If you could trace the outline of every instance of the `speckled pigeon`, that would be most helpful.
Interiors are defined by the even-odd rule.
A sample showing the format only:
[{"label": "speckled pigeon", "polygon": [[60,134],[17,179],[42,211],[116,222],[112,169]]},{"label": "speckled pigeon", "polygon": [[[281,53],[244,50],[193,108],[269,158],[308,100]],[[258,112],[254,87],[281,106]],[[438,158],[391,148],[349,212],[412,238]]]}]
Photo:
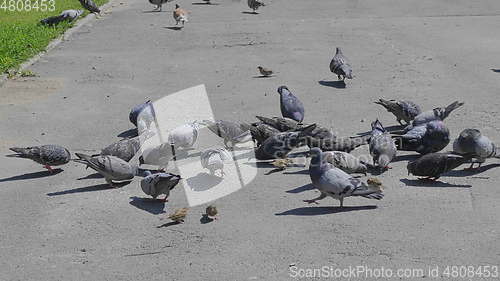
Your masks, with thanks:
[{"label": "speckled pigeon", "polygon": [[[462,155],[467,154],[472,154],[479,164],[478,168],[485,162],[487,158],[500,158],[500,154],[498,153],[496,145],[487,137],[481,134],[480,130],[474,129],[464,129],[460,134],[453,144],[453,148],[454,152]],[[470,169],[472,168],[474,163],[473,162],[469,168]]]},{"label": "speckled pigeon", "polygon": [[305,143],[307,134],[314,129],[316,125],[312,124],[300,131],[294,132],[283,132],[275,135],[265,140],[263,144],[256,149],[255,155],[258,160],[268,160],[280,158],[285,158],[291,150],[297,148]]},{"label": "speckled pigeon", "polygon": [[242,123],[241,125],[244,130],[249,130],[251,134],[253,139],[257,144],[257,146],[259,146],[268,138],[276,134],[280,133],[281,132],[277,129],[269,125],[264,123],[260,123],[250,124]]},{"label": "speckled pigeon", "polygon": [[9,157],[25,158],[30,159],[40,164],[44,165],[45,168],[51,172],[53,172],[52,166],[56,166],[63,165],[69,162],[71,157],[69,150],[61,146],[60,145],[45,145],[29,147],[22,148],[18,147],[13,147],[9,149],[17,154],[6,155]]},{"label": "speckled pigeon", "polygon": [[292,94],[286,86],[280,86],[277,91],[280,96],[280,106],[281,112],[283,117],[292,119],[300,123],[304,120],[304,107],[302,103],[296,96]]},{"label": "speckled pigeon", "polygon": [[402,120],[406,121],[406,125],[410,124],[411,121],[422,112],[419,106],[412,101],[400,100],[392,100],[378,99],[380,100],[373,103],[381,105],[389,112],[395,115],[398,122],[403,126]]},{"label": "speckled pigeon", "polygon": [[360,173],[366,175],[369,165],[353,155],[349,153],[341,151],[329,151],[323,152],[324,158],[325,156],[325,161],[331,164],[335,167],[340,169],[347,173],[351,174],[356,173]]},{"label": "speckled pigeon", "polygon": [[288,118],[278,117],[270,117],[256,116],[257,120],[258,119],[265,124],[269,125],[273,127],[281,132],[292,131],[290,130],[295,130],[301,127],[301,125],[296,121]]},{"label": "speckled pigeon", "polygon": [[304,200],[304,202],[311,203],[317,203],[316,201],[321,200],[329,196],[340,201],[340,207],[343,207],[343,198],[351,196],[361,196],[366,198],[379,200],[383,198],[382,188],[382,184],[377,178],[369,178],[366,183],[362,182],[341,170],[329,164],[324,160],[324,156],[320,148],[311,148],[311,162],[309,168],[309,172],[311,180],[314,186],[321,192],[319,197],[309,200]]},{"label": "speckled pigeon", "polygon": [[162,194],[166,195],[164,199],[160,199],[161,201],[166,202],[171,190],[178,184],[181,179],[182,178],[178,175],[163,172],[151,174],[151,172],[146,170],[144,173],[145,177],[141,180],[140,185],[144,193],[151,196],[155,199]]},{"label": "speckled pigeon", "polygon": [[335,55],[333,58],[330,63],[330,68],[331,72],[337,75],[339,80],[345,81],[345,78],[352,79],[353,77],[352,72],[352,68],[348,62],[347,58],[343,55],[342,50],[338,47],[337,46]]},{"label": "speckled pigeon", "polygon": [[226,147],[230,147],[237,143],[245,142],[251,139],[251,134],[249,130],[244,130],[240,124],[231,121],[221,120],[214,121],[210,120],[204,120],[200,122],[200,123],[206,126],[211,131],[218,136],[222,138]]}]

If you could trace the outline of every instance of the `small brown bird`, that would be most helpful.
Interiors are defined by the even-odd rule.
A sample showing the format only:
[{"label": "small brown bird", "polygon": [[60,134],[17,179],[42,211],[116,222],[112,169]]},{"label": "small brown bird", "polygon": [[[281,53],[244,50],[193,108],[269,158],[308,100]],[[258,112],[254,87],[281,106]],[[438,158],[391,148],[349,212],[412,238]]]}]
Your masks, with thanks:
[{"label": "small brown bird", "polygon": [[168,218],[177,223],[183,223],[188,211],[188,208],[182,208],[175,210],[174,213],[170,214],[168,217]]},{"label": "small brown bird", "polygon": [[263,77],[269,77],[273,75],[274,73],[271,69],[265,68],[261,66],[259,66],[257,67],[260,73]]},{"label": "small brown bird", "polygon": [[218,210],[217,209],[214,205],[209,205],[206,209],[206,215],[209,217],[214,217],[214,219],[217,219]]},{"label": "small brown bird", "polygon": [[188,22],[187,11],[181,8],[180,7],[178,4],[176,4],[174,12],[173,11],[173,16],[176,21],[176,25],[178,25],[180,21],[182,24],[183,27],[186,21],[187,22]]},{"label": "small brown bird", "polygon": [[272,165],[281,170],[283,170],[287,168],[287,167],[293,163],[292,159],[286,158],[284,159],[277,159],[271,162]]}]

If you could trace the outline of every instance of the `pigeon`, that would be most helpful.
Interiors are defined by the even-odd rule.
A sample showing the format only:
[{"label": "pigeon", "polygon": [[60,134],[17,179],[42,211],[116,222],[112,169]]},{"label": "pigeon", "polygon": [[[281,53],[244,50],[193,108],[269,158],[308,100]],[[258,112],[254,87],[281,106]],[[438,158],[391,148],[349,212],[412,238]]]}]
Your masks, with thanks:
[{"label": "pigeon", "polygon": [[196,142],[198,137],[199,126],[198,122],[194,122],[185,124],[175,128],[169,132],[168,140],[171,145],[176,149],[183,149],[192,148]]},{"label": "pigeon", "polygon": [[323,152],[324,158],[325,156],[325,161],[331,164],[335,167],[340,169],[345,172],[350,174],[357,173],[366,175],[368,168],[368,164],[362,161],[353,155],[349,153],[341,151],[329,151]]},{"label": "pigeon", "polygon": [[174,222],[177,223],[183,223],[187,215],[187,213],[189,209],[187,208],[181,208],[176,210],[171,214],[167,217],[170,219]]},{"label": "pigeon", "polygon": [[252,133],[248,130],[246,130],[239,124],[234,122],[222,120],[213,121],[209,120],[204,120],[200,122],[200,123],[206,126],[211,131],[218,136],[222,138],[226,147],[230,147],[228,144],[234,145],[236,143],[241,143],[245,142],[250,139]]},{"label": "pigeon", "polygon": [[449,130],[441,120],[435,120],[437,121],[432,121],[413,128],[402,136],[391,136],[396,139],[396,145],[398,150],[409,151],[415,151],[421,154],[425,154],[429,153],[438,152],[445,148],[450,143]]},{"label": "pigeon", "polygon": [[279,133],[265,140],[263,144],[256,149],[255,155],[258,160],[270,160],[280,158],[286,158],[289,152],[295,148],[297,148],[305,143],[307,134],[315,128],[317,124],[312,124],[300,131],[296,132],[285,132]]},{"label": "pigeon", "polygon": [[150,100],[147,101],[132,108],[129,114],[129,119],[132,124],[137,127],[138,125],[138,119],[140,114],[145,110],[146,110],[146,115],[152,115],[152,104]]},{"label": "pigeon", "polygon": [[253,125],[242,123],[241,125],[243,129],[248,130],[250,131],[252,138],[257,144],[257,146],[259,146],[268,138],[276,134],[280,133],[281,132],[277,129],[267,124],[263,123],[257,123]]},{"label": "pigeon", "polygon": [[366,198],[379,200],[383,198],[382,187],[382,183],[377,178],[369,178],[366,183],[362,182],[358,179],[351,176],[340,169],[333,166],[325,161],[322,151],[318,148],[312,148],[310,152],[311,154],[311,161],[309,169],[310,177],[313,184],[321,193],[320,193],[319,197],[309,200],[304,200],[304,202],[311,203],[317,203],[316,201],[323,199],[330,196],[340,201],[340,207],[343,207],[343,201],[345,197],[354,196],[361,196]]},{"label": "pigeon", "polygon": [[[458,154],[464,155],[465,154],[472,154],[479,164],[478,168],[485,162],[487,158],[500,158],[500,155],[497,151],[496,145],[487,137],[481,134],[480,130],[474,129],[464,129],[460,134],[453,144],[453,151]],[[470,169],[472,169],[474,163],[471,163]]]},{"label": "pigeon", "polygon": [[266,5],[262,2],[255,0],[248,0],[248,7],[252,9],[254,14],[257,14],[256,9],[257,11],[260,6],[264,6]]},{"label": "pigeon", "polygon": [[316,137],[308,135],[307,138],[307,144],[310,148],[314,147],[318,147],[324,151],[339,151],[350,152],[356,148],[363,145],[367,144],[371,136],[369,135],[365,136],[345,137],[339,137],[335,136],[331,137]]},{"label": "pigeon", "polygon": [[100,10],[98,6],[91,0],[79,0],[79,1],[83,7],[92,13],[100,13]]},{"label": "pigeon", "polygon": [[71,21],[69,22],[76,20],[79,16],[83,14],[83,10],[63,10],[59,15],[46,18],[41,20],[40,23],[43,24],[53,26],[51,25],[56,25],[63,21]]},{"label": "pigeon", "polygon": [[452,153],[430,153],[425,155],[414,161],[408,163],[407,167],[408,175],[412,174],[416,176],[421,176],[427,179],[437,180],[442,174],[452,170],[465,163],[471,160],[473,156],[472,154],[466,155],[459,155]]},{"label": "pigeon", "polygon": [[215,175],[215,170],[220,170],[221,176],[223,178],[225,174],[224,171],[224,162],[233,158],[230,152],[223,148],[211,148],[205,150],[201,152],[200,159],[202,167],[208,169],[211,175]]},{"label": "pigeon", "polygon": [[103,176],[108,184],[112,187],[114,186],[113,184],[117,182],[122,182],[131,181],[137,173],[137,167],[132,165],[117,157],[108,155],[102,156],[101,155],[93,157],[85,154],[79,153],[74,154],[80,159],[73,159],[73,161],[84,164],[93,169]]},{"label": "pigeon", "polygon": [[426,111],[421,113],[415,117],[411,124],[404,130],[408,131],[414,127],[419,126],[428,122],[438,120],[443,121],[448,117],[451,112],[460,107],[464,105],[464,104],[465,103],[456,101],[446,107],[441,107],[435,108],[432,110]]},{"label": "pigeon", "polygon": [[144,172],[145,177],[141,181],[140,186],[144,193],[151,196],[155,199],[160,195],[163,194],[165,195],[165,198],[160,201],[166,202],[171,190],[178,184],[181,179],[182,178],[178,175],[163,172],[152,174],[149,170]]},{"label": "pigeon", "polygon": [[263,123],[273,127],[281,132],[284,132],[294,130],[301,127],[297,121],[291,119],[279,117],[274,117],[270,118],[261,116],[256,116],[256,118],[260,120]]},{"label": "pigeon", "polygon": [[277,91],[280,95],[280,106],[281,112],[283,117],[292,119],[302,124],[304,117],[304,107],[302,103],[296,96],[292,94],[286,86],[280,86]]},{"label": "pigeon", "polygon": [[145,148],[142,154],[139,158],[139,162],[142,164],[154,165],[158,166],[162,169],[166,169],[170,160],[176,160],[174,147],[168,143],[163,143],[151,148]]},{"label": "pigeon", "polygon": [[371,124],[372,130],[371,137],[369,145],[369,151],[373,158],[373,164],[377,166],[381,172],[389,169],[389,164],[393,159],[396,156],[397,150],[394,140],[392,139],[390,135],[384,128],[378,119]]},{"label": "pigeon", "polygon": [[381,105],[388,111],[395,115],[398,123],[403,125],[402,120],[406,121],[406,125],[409,125],[412,120],[421,113],[421,109],[418,105],[411,101],[401,100],[392,100],[378,99],[380,100],[373,103]]},{"label": "pigeon", "polygon": [[156,5],[156,9],[155,7],[153,11],[157,11],[161,12],[162,10],[162,5],[172,1],[174,0],[149,0],[149,4],[150,3],[154,5]]},{"label": "pigeon", "polygon": [[188,21],[187,11],[183,10],[177,3],[173,12],[173,16],[176,22],[176,25],[178,25],[180,21],[182,24],[183,27],[186,21],[187,23]]},{"label": "pigeon", "polygon": [[216,206],[212,205],[210,205],[206,208],[206,212],[205,213],[209,218],[212,217],[215,219],[217,219],[218,210],[217,210]]},{"label": "pigeon", "polygon": [[271,69],[265,68],[261,66],[259,66],[257,67],[259,71],[263,78],[264,77],[269,77],[273,75],[273,71]]},{"label": "pigeon", "polygon": [[58,145],[49,145],[45,145],[29,147],[22,148],[20,147],[13,147],[9,149],[17,154],[6,155],[9,157],[25,158],[30,159],[40,164],[44,165],[45,168],[51,172],[54,171],[51,166],[58,166],[66,164],[70,161],[71,155],[68,149]]},{"label": "pigeon", "polygon": [[352,68],[349,64],[347,58],[343,55],[342,50],[338,47],[337,46],[335,55],[333,58],[330,63],[330,68],[331,72],[337,75],[339,80],[345,81],[345,78],[352,79],[353,77],[352,72]]},{"label": "pigeon", "polygon": [[117,157],[127,162],[129,162],[139,150],[141,145],[139,136],[133,138],[127,139],[123,139],[117,142],[113,143],[102,149],[100,154],[91,156],[94,157],[100,155],[104,156],[105,155],[109,155]]}]

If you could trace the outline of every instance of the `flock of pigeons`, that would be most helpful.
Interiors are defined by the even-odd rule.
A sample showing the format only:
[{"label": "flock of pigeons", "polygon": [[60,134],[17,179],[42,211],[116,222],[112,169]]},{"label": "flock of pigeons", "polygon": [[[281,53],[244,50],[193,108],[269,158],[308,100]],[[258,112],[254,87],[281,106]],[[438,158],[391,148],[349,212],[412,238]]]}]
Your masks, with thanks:
[{"label": "flock of pigeons", "polygon": [[[465,104],[457,101],[447,106],[424,111],[415,102],[404,100],[381,100],[375,102],[394,115],[402,130],[388,132],[378,119],[371,123],[371,132],[350,137],[336,136],[331,129],[317,124],[304,124],[305,109],[303,103],[285,85],[276,89],[280,97],[281,117],[256,116],[258,121],[251,123],[222,120],[213,121],[209,120],[196,121],[186,124],[168,132],[168,141],[155,148],[155,153],[149,153],[136,157],[141,151],[141,145],[154,134],[148,129],[155,118],[153,102],[149,101],[132,108],[128,118],[138,129],[138,136],[121,140],[106,147],[98,155],[75,154],[78,159],[72,159],[70,151],[58,145],[46,145],[22,148],[10,148],[15,154],[7,156],[31,159],[53,172],[52,166],[64,165],[71,160],[85,165],[100,173],[111,186],[121,182],[129,182],[136,176],[143,176],[140,185],[144,193],[154,198],[165,195],[161,200],[166,201],[172,189],[182,180],[181,176],[166,172],[169,161],[175,160],[178,153],[193,147],[197,140],[200,128],[205,127],[222,139],[225,147],[208,148],[199,154],[201,166],[209,170],[212,176],[224,177],[224,161],[233,160],[230,152],[238,144],[253,139],[256,160],[270,162],[279,169],[284,169],[294,163],[289,156],[292,151],[305,146],[310,147],[306,155],[310,157],[309,173],[312,183],[320,192],[319,197],[304,202],[314,203],[328,196],[338,199],[342,208],[344,197],[357,196],[379,200],[383,198],[383,185],[379,179],[372,177],[365,182],[351,174],[378,174],[386,172],[399,151],[415,151],[423,156],[407,164],[408,174],[420,176],[422,180],[436,180],[443,174],[465,163],[471,163],[470,170],[476,162],[480,166],[489,158],[500,158],[494,143],[476,129],[464,129],[454,141],[452,152],[441,152],[450,142],[450,132],[444,121],[452,112]],[[340,80],[353,79],[352,68],[341,49],[337,48],[329,68]],[[75,20],[83,12],[76,10],[66,10],[61,15],[41,20],[45,24],[56,24],[62,20]],[[361,145],[368,145],[371,159],[361,159],[349,153]],[[177,5],[173,15],[177,24],[187,22],[187,12]],[[99,13],[99,8],[90,0],[80,0],[82,6],[92,12]],[[179,209],[170,217],[175,221],[182,221],[187,210]],[[248,5],[254,12],[264,4],[255,0],[248,0]],[[160,11],[163,4],[172,0],[149,0]],[[260,73],[264,76],[274,75],[272,70],[259,66]],[[142,164],[156,165],[160,169],[148,170],[141,168]],[[209,206],[206,214],[217,215],[216,206]],[[203,0],[209,4],[211,0]]]}]

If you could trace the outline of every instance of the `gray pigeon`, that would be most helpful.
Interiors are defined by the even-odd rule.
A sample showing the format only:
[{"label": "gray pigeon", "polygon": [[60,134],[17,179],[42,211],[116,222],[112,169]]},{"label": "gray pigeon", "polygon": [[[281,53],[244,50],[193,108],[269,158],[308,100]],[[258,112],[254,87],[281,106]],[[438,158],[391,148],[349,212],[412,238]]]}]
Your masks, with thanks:
[{"label": "gray pigeon", "polygon": [[418,105],[411,101],[399,100],[400,101],[395,100],[391,100],[380,99],[374,103],[381,105],[389,112],[395,115],[399,124],[403,125],[402,121],[403,119],[406,123],[407,126],[413,119],[421,113],[421,109]]},{"label": "gray pigeon", "polygon": [[93,169],[103,176],[108,184],[113,187],[113,183],[118,182],[122,182],[131,181],[137,173],[137,166],[134,166],[117,157],[108,155],[103,156],[99,155],[94,157],[80,153],[74,153],[80,159],[74,159],[73,161],[84,164]]},{"label": "gray pigeon", "polygon": [[[487,137],[481,134],[480,130],[474,129],[464,129],[460,134],[453,144],[453,149],[455,153],[463,155],[466,154],[472,154],[479,164],[478,168],[485,162],[487,158],[500,158],[500,155],[497,151],[496,145]],[[469,169],[472,169],[474,163],[472,163]]]},{"label": "gray pigeon", "polygon": [[337,46],[335,55],[333,58],[330,63],[330,68],[331,72],[337,75],[339,80],[345,81],[345,78],[352,79],[353,77],[352,72],[352,68],[348,62],[347,58],[343,55],[342,50],[338,47]]},{"label": "gray pigeon", "polygon": [[283,117],[292,119],[300,123],[304,120],[304,107],[302,103],[296,96],[292,94],[286,86],[280,86],[277,91],[280,95],[280,106],[281,112]]},{"label": "gray pigeon", "polygon": [[198,122],[194,122],[192,123],[188,123],[175,128],[169,132],[169,136],[168,137],[169,143],[175,147],[175,149],[185,149],[193,147],[197,140],[198,136],[199,126]]},{"label": "gray pigeon", "polygon": [[323,152],[318,148],[311,148],[311,162],[309,168],[310,177],[313,184],[321,193],[320,193],[319,197],[309,200],[304,200],[304,202],[311,203],[317,203],[316,201],[323,199],[330,196],[340,201],[340,207],[343,207],[343,198],[351,196],[361,196],[366,198],[379,200],[383,198],[382,188],[382,184],[377,178],[369,178],[366,183],[362,182],[341,170],[325,162]]},{"label": "gray pigeon", "polygon": [[145,177],[141,181],[140,186],[144,193],[151,196],[155,199],[160,195],[164,194],[165,198],[160,201],[166,202],[171,190],[178,184],[181,179],[181,177],[177,175],[163,172],[152,174],[149,170],[144,172]]},{"label": "gray pigeon", "polygon": [[263,123],[269,125],[273,127],[281,132],[283,132],[295,130],[301,127],[301,125],[296,121],[291,119],[280,117],[274,117],[270,118],[261,116],[256,116],[256,118],[260,120]]},{"label": "gray pigeon", "polygon": [[317,125],[313,124],[300,131],[296,132],[285,132],[279,133],[265,140],[263,144],[256,149],[255,155],[258,160],[268,160],[280,158],[286,158],[289,152],[296,148],[300,147],[301,145],[305,144],[307,134],[314,129]]},{"label": "gray pigeon", "polygon": [[162,5],[172,1],[174,0],[149,0],[150,3],[157,6],[153,11],[157,11],[161,12],[162,8]]},{"label": "gray pigeon", "polygon": [[211,131],[218,136],[222,138],[226,147],[230,147],[228,144],[232,146],[237,143],[245,142],[251,138],[251,134],[249,130],[244,130],[240,124],[234,122],[222,120],[213,121],[209,120],[204,120],[200,122],[200,123],[206,126]]},{"label": "gray pigeon", "polygon": [[249,130],[251,134],[254,141],[256,141],[258,147],[259,146],[265,141],[265,140],[274,135],[279,133],[281,132],[277,129],[267,124],[263,123],[250,124],[242,123],[241,125],[244,130]]},{"label": "gray pigeon", "polygon": [[396,155],[397,151],[396,145],[388,132],[384,128],[378,119],[371,124],[372,130],[371,137],[369,145],[369,151],[373,158],[373,164],[377,166],[381,172],[389,169],[389,164],[393,159]]},{"label": "gray pigeon", "polygon": [[[117,157],[127,162],[130,161],[139,150],[141,145],[139,136],[132,138],[119,140],[119,141],[109,145],[103,149],[101,151],[100,155],[104,156],[105,155],[109,155]],[[93,158],[98,155],[92,155]]]},{"label": "gray pigeon", "polygon": [[79,1],[83,7],[92,13],[100,13],[100,10],[98,6],[91,0],[79,0]]},{"label": "gray pigeon", "polygon": [[200,156],[200,159],[202,167],[208,169],[211,175],[215,175],[215,170],[220,170],[222,178],[225,175],[224,170],[224,162],[233,158],[227,149],[221,148],[210,148],[212,149],[207,149],[202,152]]},{"label": "gray pigeon", "polygon": [[360,159],[349,153],[341,151],[329,151],[323,152],[324,158],[325,156],[325,161],[331,164],[335,167],[340,169],[345,172],[351,174],[356,173],[360,173],[366,175],[368,168],[368,164],[360,160]]},{"label": "gray pigeon", "polygon": [[261,6],[265,6],[266,5],[262,2],[255,0],[248,0],[247,5],[248,3],[248,7],[252,9],[254,14],[257,14],[256,10]]},{"label": "gray pigeon", "polygon": [[427,177],[426,179],[430,179],[437,180],[442,174],[452,170],[461,165],[471,160],[473,155],[459,155],[451,153],[430,153],[425,155],[414,161],[408,163],[407,167],[408,175],[412,174],[416,176],[420,176]]},{"label": "gray pigeon", "polygon": [[449,130],[442,121],[436,120],[415,127],[403,135],[399,136],[392,136],[396,141],[397,150],[410,151],[415,151],[421,154],[425,154],[429,153],[438,152],[445,148],[450,143],[450,134]]},{"label": "gray pigeon", "polygon": [[83,14],[83,10],[63,10],[59,15],[46,18],[41,20],[40,23],[43,24],[53,26],[51,25],[56,25],[63,21],[71,21],[69,22],[76,20],[79,16]]},{"label": "gray pigeon", "polygon": [[14,147],[9,149],[17,154],[7,155],[7,157],[14,157],[30,159],[40,164],[44,165],[45,168],[51,172],[53,172],[52,166],[56,166],[63,165],[69,162],[71,157],[69,150],[61,146],[57,145],[41,145],[43,146],[24,147],[26,148]]},{"label": "gray pigeon", "polygon": [[448,117],[451,112],[460,107],[464,105],[464,104],[465,103],[456,101],[446,107],[441,107],[435,108],[432,110],[426,111],[421,113],[415,117],[411,124],[412,125],[407,126],[405,130],[408,131],[414,127],[422,125],[431,121],[433,121],[438,120],[443,121]]},{"label": "gray pigeon", "polygon": [[132,108],[129,114],[129,119],[132,124],[137,127],[138,125],[138,119],[141,112],[145,110],[151,111],[152,109],[152,104],[150,100],[147,101]]}]

